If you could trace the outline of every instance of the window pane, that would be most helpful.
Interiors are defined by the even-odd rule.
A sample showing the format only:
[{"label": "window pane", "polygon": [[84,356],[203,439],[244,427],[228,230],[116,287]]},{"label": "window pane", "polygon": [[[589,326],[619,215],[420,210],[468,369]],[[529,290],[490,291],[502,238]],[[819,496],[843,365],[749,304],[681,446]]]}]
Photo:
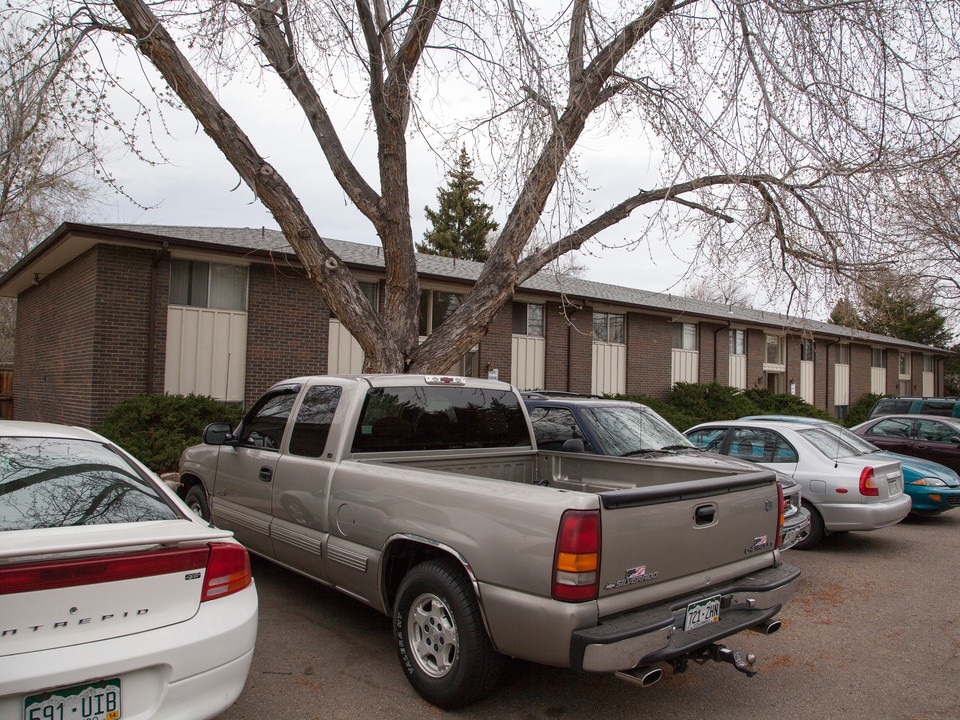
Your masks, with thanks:
[{"label": "window pane", "polygon": [[934,372],[934,360],[933,356],[925,355],[923,357],[923,368],[924,372]]},{"label": "window pane", "polygon": [[247,268],[243,266],[218,264],[211,264],[209,268],[210,276],[210,295],[208,307],[232,310],[246,310],[247,276]]},{"label": "window pane", "polygon": [[544,337],[544,306],[537,304],[527,304],[527,315],[526,334],[530,336],[540,337]]},{"label": "window pane", "polygon": [[608,313],[595,312],[593,316],[593,328],[594,340],[600,342],[608,342]]},{"label": "window pane", "polygon": [[836,361],[837,364],[849,364],[850,354],[850,346],[846,344],[842,344],[837,346],[837,350]]},{"label": "window pane", "polygon": [[431,330],[435,329],[445,321],[459,306],[462,300],[461,296],[454,293],[435,291],[434,294],[432,319]]},{"label": "window pane", "polygon": [[815,350],[814,341],[809,339],[803,341],[801,345],[801,361],[815,361]]},{"label": "window pane", "polygon": [[251,410],[242,422],[238,439],[240,444],[255,447],[275,450],[279,448],[285,426],[299,389],[300,388],[285,388],[263,398]]},{"label": "window pane", "polygon": [[429,322],[431,291],[423,290],[421,292],[418,319],[418,332],[420,336],[425,336],[429,334],[430,328]]},{"label": "window pane", "polygon": [[608,317],[608,342],[613,343],[624,344],[625,340],[625,334],[624,330],[625,322],[625,316],[620,314],[610,314]]},{"label": "window pane", "polygon": [[527,324],[527,304],[520,302],[514,302],[512,306],[512,333],[518,335],[522,335],[526,334]]},{"label": "window pane", "polygon": [[374,310],[379,310],[379,283],[375,282],[359,282],[358,284],[361,291],[363,293]]},{"label": "window pane", "polygon": [[698,350],[698,326],[695,324],[683,324],[683,348],[687,350]]},{"label": "window pane", "polygon": [[910,354],[901,352],[899,354],[899,374],[902,376],[909,376],[911,372]]},{"label": "window pane", "polygon": [[309,389],[304,396],[291,437],[289,448],[291,454],[319,458],[323,453],[333,418],[341,393],[341,388],[336,386],[317,386]]},{"label": "window pane", "polygon": [[729,353],[732,355],[746,355],[745,342],[745,331],[741,330],[731,330],[729,337]]},{"label": "window pane", "polygon": [[777,365],[783,364],[781,350],[782,338],[777,336],[767,335],[766,338],[766,363]]},{"label": "window pane", "polygon": [[174,259],[171,263],[171,276],[170,283],[169,304],[199,307],[207,307],[207,295],[209,272],[209,263]]},{"label": "window pane", "polygon": [[886,351],[878,348],[873,348],[871,354],[871,367],[878,368],[886,368]]}]

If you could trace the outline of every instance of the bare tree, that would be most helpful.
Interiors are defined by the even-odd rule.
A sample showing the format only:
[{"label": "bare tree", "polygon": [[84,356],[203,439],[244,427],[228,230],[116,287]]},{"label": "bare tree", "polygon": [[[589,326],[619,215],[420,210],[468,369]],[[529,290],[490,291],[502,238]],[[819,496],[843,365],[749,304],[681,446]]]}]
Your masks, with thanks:
[{"label": "bare tree", "polygon": [[[669,222],[702,224],[697,257],[736,252],[792,293],[804,294],[868,265],[891,261],[875,223],[880,179],[922,167],[953,140],[952,114],[958,98],[958,4],[953,0],[647,0],[645,5],[572,0],[564,4],[459,0],[209,0],[201,6],[184,0],[85,2],[58,0],[48,24],[130,44],[152,65],[274,217],[325,301],[360,342],[368,370],[438,371],[450,366],[482,337],[485,328],[518,286],[553,261],[589,241],[607,242],[611,229],[636,213],[655,226]],[[438,146],[442,137],[455,149],[468,140],[486,149],[506,212],[500,233],[476,285],[453,315],[419,346],[416,321],[419,293],[409,201],[408,140],[416,132]],[[225,73],[253,66],[278,77],[295,100],[344,193],[374,226],[385,251],[387,300],[383,316],[374,312],[343,263],[327,246],[294,192],[219,101],[215,92]],[[648,188],[625,187],[620,203],[595,211],[580,161],[589,155],[588,137],[617,132],[638,143],[658,143],[663,157],[658,183]],[[365,110],[375,136],[376,178],[365,177],[329,113],[332,99],[352,98]],[[444,89],[469,85],[471,101],[458,108],[444,101]],[[524,253],[537,228],[554,242]],[[639,244],[651,237],[642,229],[622,241]]]},{"label": "bare tree", "polygon": [[[12,17],[0,28],[0,271],[8,269],[63,220],[82,216],[85,204],[95,196],[95,189],[88,179],[96,151],[82,129],[69,124],[81,118],[85,108],[90,118],[100,113],[90,105],[88,91],[70,93],[68,87],[81,37],[75,33],[71,37],[61,36],[41,47],[35,43],[37,28],[22,25]],[[0,362],[12,361],[15,321],[15,301],[4,298],[0,300]]]}]

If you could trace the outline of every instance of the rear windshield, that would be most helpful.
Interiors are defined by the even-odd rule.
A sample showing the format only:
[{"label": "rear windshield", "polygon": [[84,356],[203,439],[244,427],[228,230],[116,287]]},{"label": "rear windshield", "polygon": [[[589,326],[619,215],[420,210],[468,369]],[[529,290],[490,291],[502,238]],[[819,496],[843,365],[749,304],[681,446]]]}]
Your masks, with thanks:
[{"label": "rear windshield", "polygon": [[884,398],[877,401],[869,413],[868,418],[872,418],[882,415],[900,414],[909,413],[914,400],[899,398]]},{"label": "rear windshield", "polygon": [[354,438],[353,449],[354,453],[412,450],[440,450],[464,448],[531,446],[530,432],[518,398],[512,391],[483,388],[439,386],[406,386],[372,389],[368,392]]},{"label": "rear windshield", "polygon": [[830,459],[857,456],[864,454],[861,443],[853,444],[838,433],[826,428],[817,427],[802,429],[797,431],[825,456]]},{"label": "rear windshield", "polygon": [[101,443],[79,440],[24,437],[0,437],[0,531],[175,519],[181,517],[152,484],[121,455]]}]

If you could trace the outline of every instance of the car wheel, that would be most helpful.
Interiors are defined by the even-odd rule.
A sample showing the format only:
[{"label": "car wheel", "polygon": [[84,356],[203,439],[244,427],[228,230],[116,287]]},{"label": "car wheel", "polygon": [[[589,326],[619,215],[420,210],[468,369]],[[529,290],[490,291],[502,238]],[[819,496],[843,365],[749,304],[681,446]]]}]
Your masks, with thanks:
[{"label": "car wheel", "polygon": [[813,548],[821,542],[825,536],[825,528],[822,517],[817,509],[811,504],[806,501],[802,501],[803,506],[807,508],[810,513],[811,519],[810,526],[806,533],[801,535],[800,539],[793,547],[799,550],[804,550]]},{"label": "car wheel", "polygon": [[210,521],[210,513],[206,493],[202,484],[197,483],[188,490],[184,499],[187,504],[194,512],[205,520]]},{"label": "car wheel", "polygon": [[436,560],[422,563],[410,570],[400,584],[395,605],[394,618],[395,641],[398,657],[409,682],[424,699],[443,709],[453,709],[472,703],[490,692],[499,678],[503,659],[492,647],[486,634],[472,586],[461,567],[452,561]]}]

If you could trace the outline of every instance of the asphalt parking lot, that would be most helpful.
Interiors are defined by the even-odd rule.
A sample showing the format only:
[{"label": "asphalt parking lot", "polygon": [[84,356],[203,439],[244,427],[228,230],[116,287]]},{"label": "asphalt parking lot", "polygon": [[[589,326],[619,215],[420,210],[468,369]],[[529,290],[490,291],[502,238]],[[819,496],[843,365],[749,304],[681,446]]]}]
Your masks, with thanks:
[{"label": "asphalt parking lot", "polygon": [[831,536],[817,550],[785,552],[785,559],[804,570],[798,594],[780,615],[784,628],[770,637],[744,632],[726,644],[757,655],[760,674],[750,679],[726,664],[692,665],[688,673],[674,676],[668,668],[659,683],[645,690],[606,676],[591,676],[519,662],[511,663],[498,691],[486,701],[451,714],[424,703],[403,678],[394,653],[389,620],[358,602],[257,558],[252,561],[261,603],[257,650],[245,690],[237,702],[219,720],[401,718],[412,720],[448,715],[466,718],[564,719],[586,720],[631,717],[704,718],[908,718],[918,720],[960,718],[960,509],[936,518],[913,520],[880,531]]}]

